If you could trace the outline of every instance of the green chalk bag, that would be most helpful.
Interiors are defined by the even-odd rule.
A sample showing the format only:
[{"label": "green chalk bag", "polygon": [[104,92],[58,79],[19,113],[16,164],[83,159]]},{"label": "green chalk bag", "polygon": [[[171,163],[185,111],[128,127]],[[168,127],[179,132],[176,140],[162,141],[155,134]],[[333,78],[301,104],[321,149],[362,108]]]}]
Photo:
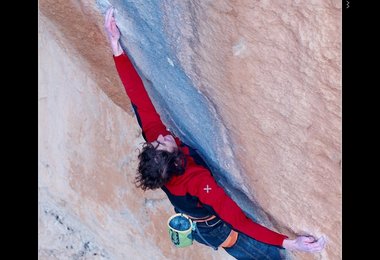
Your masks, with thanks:
[{"label": "green chalk bag", "polygon": [[167,223],[169,236],[172,242],[176,247],[180,248],[189,246],[193,244],[193,232],[195,228],[195,223],[193,223],[191,219],[181,213],[179,213],[174,215],[169,218]]}]

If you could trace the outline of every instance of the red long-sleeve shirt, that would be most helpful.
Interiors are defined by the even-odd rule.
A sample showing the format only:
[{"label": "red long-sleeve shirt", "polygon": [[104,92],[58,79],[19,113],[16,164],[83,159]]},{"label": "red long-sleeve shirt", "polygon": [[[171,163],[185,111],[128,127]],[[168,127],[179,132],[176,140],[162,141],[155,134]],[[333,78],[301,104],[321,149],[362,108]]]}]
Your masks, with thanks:
[{"label": "red long-sleeve shirt", "polygon": [[[175,176],[162,188],[175,208],[191,216],[198,218],[213,214],[218,216],[235,230],[243,233],[261,242],[278,246],[282,246],[283,241],[287,236],[275,232],[255,222],[246,216],[239,206],[235,203],[215,181],[208,168],[199,163],[200,158],[196,154],[194,149],[181,142],[178,138],[175,138],[179,148],[183,151],[187,158],[187,166],[184,174],[179,176]],[[145,138],[149,142],[155,141],[160,134],[165,135],[171,134],[166,128],[162,122],[151,101],[145,89],[141,79],[127,55],[123,54],[113,58],[114,59],[117,70],[127,93],[133,105]]]}]

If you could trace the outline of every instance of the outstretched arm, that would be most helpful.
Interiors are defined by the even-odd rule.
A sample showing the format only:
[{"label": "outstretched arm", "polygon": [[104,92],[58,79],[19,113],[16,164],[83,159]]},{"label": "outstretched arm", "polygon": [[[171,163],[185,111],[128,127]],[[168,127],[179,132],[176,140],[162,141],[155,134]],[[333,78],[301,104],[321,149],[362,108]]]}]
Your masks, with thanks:
[{"label": "outstretched arm", "polygon": [[188,192],[192,195],[198,197],[201,202],[206,208],[211,207],[222,220],[232,226],[235,230],[245,234],[261,242],[277,246],[282,246],[284,240],[288,237],[273,231],[253,221],[245,215],[241,209],[225,192],[215,181],[209,172],[205,168],[203,172],[199,170],[193,173],[192,181],[188,185]]},{"label": "outstretched arm", "polygon": [[222,220],[232,226],[235,230],[243,233],[261,242],[281,247],[290,250],[309,252],[319,252],[324,248],[325,242],[323,237],[318,240],[311,236],[299,236],[295,239],[290,239],[285,235],[273,231],[255,222],[246,216],[239,206],[235,203],[215,181],[211,174],[207,170],[194,172],[194,175],[198,174],[198,176],[194,176],[193,181],[188,184],[188,192],[193,195],[199,198],[203,205],[211,207]]},{"label": "outstretched arm", "polygon": [[120,32],[116,24],[114,16],[114,8],[112,7],[107,10],[105,18],[105,27],[110,45],[112,50],[114,61],[119,75],[127,93],[130,99],[143,132],[143,135],[146,141],[151,142],[157,139],[160,134],[165,135],[171,134],[166,129],[152,103],[140,77],[134,67],[132,63],[121,47],[120,42]]}]

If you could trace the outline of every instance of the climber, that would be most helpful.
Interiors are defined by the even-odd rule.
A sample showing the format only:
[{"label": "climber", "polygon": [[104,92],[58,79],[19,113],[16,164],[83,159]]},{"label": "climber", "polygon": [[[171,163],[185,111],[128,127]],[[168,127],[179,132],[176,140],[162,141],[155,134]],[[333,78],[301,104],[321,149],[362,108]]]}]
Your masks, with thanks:
[{"label": "climber", "polygon": [[216,182],[207,166],[193,148],[183,143],[180,139],[169,132],[162,122],[150,99],[138,74],[130,60],[120,45],[120,33],[115,20],[113,6],[107,10],[105,17],[105,28],[112,52],[116,68],[134,109],[139,124],[142,129],[142,134],[146,142],[143,146],[139,157],[139,163],[136,178],[136,186],[145,190],[149,189],[153,190],[160,188],[165,192],[177,213],[182,213],[196,223],[199,233],[193,232],[194,239],[198,242],[216,248],[221,247],[234,257],[238,259],[281,259],[280,251],[285,249],[290,250],[308,252],[319,252],[325,247],[325,240],[323,236],[318,239],[310,235],[302,235],[291,239],[287,236],[271,230],[251,220]]}]

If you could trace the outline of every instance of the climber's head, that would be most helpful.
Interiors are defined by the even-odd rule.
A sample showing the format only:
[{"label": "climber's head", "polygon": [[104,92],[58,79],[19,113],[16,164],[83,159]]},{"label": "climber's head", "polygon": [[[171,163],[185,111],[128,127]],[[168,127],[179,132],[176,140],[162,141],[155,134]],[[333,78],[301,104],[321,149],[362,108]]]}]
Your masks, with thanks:
[{"label": "climber's head", "polygon": [[164,136],[160,135],[156,141],[144,143],[141,153],[138,155],[139,163],[138,170],[135,182],[137,187],[141,187],[144,191],[148,189],[156,189],[161,187],[171,179],[175,175],[180,175],[185,171],[186,162],[184,154],[178,147],[174,139],[171,135]]}]

